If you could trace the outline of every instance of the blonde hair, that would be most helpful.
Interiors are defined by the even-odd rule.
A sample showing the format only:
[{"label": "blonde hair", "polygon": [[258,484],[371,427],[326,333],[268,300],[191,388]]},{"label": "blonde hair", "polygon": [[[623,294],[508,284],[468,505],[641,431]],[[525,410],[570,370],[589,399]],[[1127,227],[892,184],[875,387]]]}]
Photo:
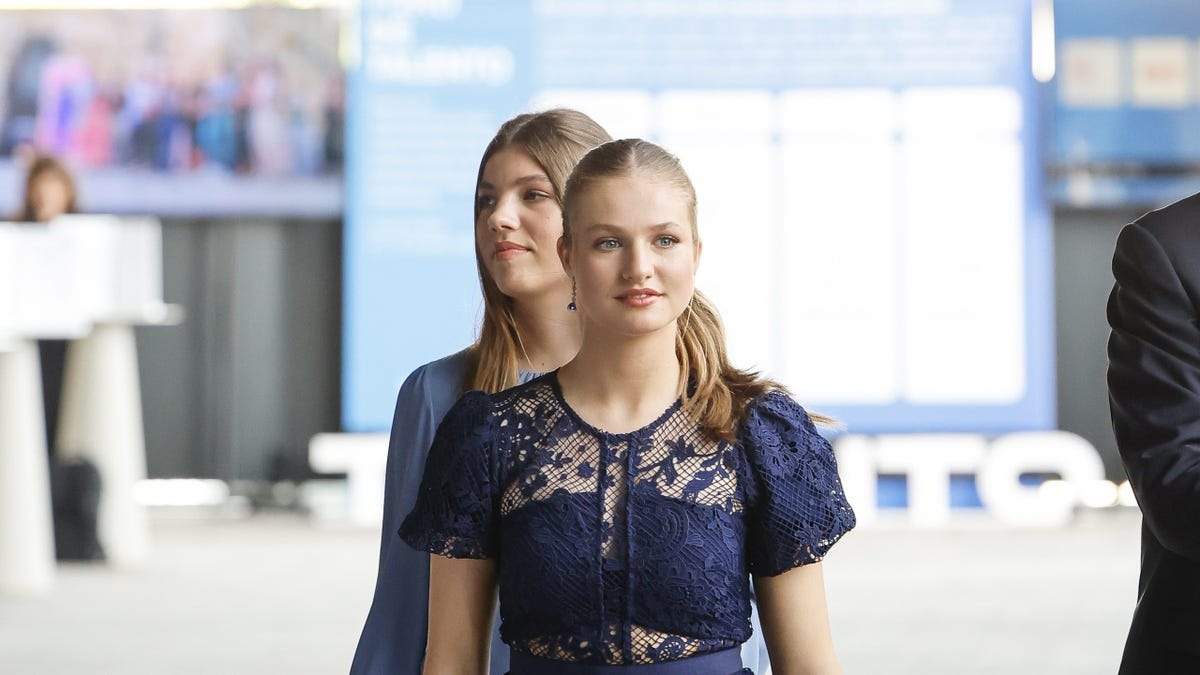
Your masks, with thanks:
[{"label": "blonde hair", "polygon": [[[588,116],[575,110],[559,108],[542,112],[521,114],[504,123],[486,148],[480,161],[475,187],[477,191],[487,163],[498,151],[517,146],[527,153],[546,173],[553,188],[555,201],[562,207],[565,182],[576,162],[590,149],[611,139],[607,132]],[[493,393],[518,384],[520,355],[524,351],[513,310],[513,299],[503,293],[489,274],[477,248],[476,253],[478,271],[484,302],[484,312],[478,338],[470,350],[464,388],[481,390]],[[477,226],[481,207],[476,199],[473,221]]]},{"label": "blonde hair", "polygon": [[[676,322],[677,326],[675,351],[680,364],[679,393],[684,402],[684,407],[709,437],[733,441],[748,404],[757,397],[771,390],[787,391],[784,386],[755,372],[736,368],[729,362],[723,326],[714,305],[697,290]],[[567,180],[564,204],[564,235],[569,241],[573,207],[586,187],[602,179],[640,174],[678,190],[685,200],[694,242],[699,245],[695,189],[677,157],[655,144],[639,139],[621,139],[598,146],[581,159]],[[828,423],[832,421],[820,415],[812,415],[813,420]]]}]

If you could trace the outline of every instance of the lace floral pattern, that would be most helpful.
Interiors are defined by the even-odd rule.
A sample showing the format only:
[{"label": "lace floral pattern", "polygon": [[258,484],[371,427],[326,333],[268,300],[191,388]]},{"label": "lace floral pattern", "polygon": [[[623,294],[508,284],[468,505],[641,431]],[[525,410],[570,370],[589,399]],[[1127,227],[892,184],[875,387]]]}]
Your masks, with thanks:
[{"label": "lace floral pattern", "polygon": [[801,407],[780,391],[766,394],[748,408],[737,444],[713,440],[700,433],[677,402],[650,425],[628,434],[611,434],[590,426],[570,409],[552,373],[499,394],[468,393],[453,407],[437,432],[416,506],[399,531],[413,547],[450,557],[497,558],[503,640],[516,650],[563,661],[616,664],[665,662],[734,647],[751,637],[749,574],[772,575],[821,559],[837,539],[854,526],[854,515],[844,497],[832,452]]}]

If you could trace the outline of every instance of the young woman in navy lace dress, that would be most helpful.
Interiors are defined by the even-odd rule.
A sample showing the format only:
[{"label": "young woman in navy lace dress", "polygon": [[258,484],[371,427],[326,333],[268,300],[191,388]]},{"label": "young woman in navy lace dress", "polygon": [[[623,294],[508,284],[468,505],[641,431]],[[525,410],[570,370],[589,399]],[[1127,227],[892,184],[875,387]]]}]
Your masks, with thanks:
[{"label": "young woman in navy lace dress", "polygon": [[604,144],[585,155],[567,182],[560,256],[573,283],[572,306],[582,318],[583,337],[579,355],[557,370],[497,394],[469,392],[453,406],[437,433],[415,507],[399,531],[414,548],[432,552],[427,673],[486,672],[490,616],[498,583],[502,638],[510,647],[513,675],[639,672],[657,675],[728,675],[742,671],[738,646],[751,637],[751,576],[774,673],[839,673],[828,626],[820,561],[835,541],[854,525],[829,444],[816,432],[812,419],[779,385],[728,365],[718,315],[693,285],[701,254],[693,187],[676,158],[647,141],[623,140]]}]

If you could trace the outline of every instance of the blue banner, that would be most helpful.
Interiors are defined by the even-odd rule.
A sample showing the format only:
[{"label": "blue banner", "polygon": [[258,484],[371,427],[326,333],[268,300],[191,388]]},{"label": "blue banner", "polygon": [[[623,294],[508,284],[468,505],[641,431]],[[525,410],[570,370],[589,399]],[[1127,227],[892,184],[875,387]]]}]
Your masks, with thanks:
[{"label": "blue banner", "polygon": [[589,113],[616,137],[638,136],[658,141],[679,155],[698,189],[705,252],[697,284],[722,310],[734,362],[778,377],[809,407],[837,416],[854,432],[1046,429],[1055,425],[1049,221],[1039,182],[1038,114],[1030,70],[1030,6],[1019,0],[820,1],[546,0],[500,3],[447,0],[364,2],[360,14],[361,58],[349,81],[342,424],[350,431],[379,431],[389,426],[396,389],[413,368],[470,344],[481,310],[473,253],[472,193],[478,159],[498,124],[520,111],[566,105]]}]

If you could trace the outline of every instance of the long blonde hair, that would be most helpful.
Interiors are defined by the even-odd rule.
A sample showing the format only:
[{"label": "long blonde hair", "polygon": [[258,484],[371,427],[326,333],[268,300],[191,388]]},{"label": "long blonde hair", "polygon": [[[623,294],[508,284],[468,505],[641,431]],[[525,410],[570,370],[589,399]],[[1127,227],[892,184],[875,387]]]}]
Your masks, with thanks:
[{"label": "long blonde hair", "polygon": [[[734,440],[748,403],[770,390],[787,390],[784,386],[755,372],[736,368],[729,362],[723,326],[714,305],[697,290],[677,320],[675,351],[680,364],[679,394],[683,399],[685,408],[707,435],[717,439]],[[570,238],[572,208],[588,185],[602,179],[640,174],[678,190],[685,199],[694,243],[699,246],[696,191],[677,157],[655,144],[639,139],[623,139],[605,143],[588,152],[578,163],[567,181],[563,208],[565,237]],[[814,420],[830,424],[829,417],[810,415]]]},{"label": "long blonde hair", "polygon": [[[475,187],[477,191],[487,162],[500,150],[515,146],[525,151],[546,173],[553,188],[555,201],[562,207],[565,182],[576,162],[590,149],[611,139],[607,132],[586,114],[570,109],[559,108],[542,112],[521,114],[505,122],[488,145],[481,158]],[[513,300],[502,292],[491,277],[477,248],[476,253],[478,271],[484,302],[484,312],[478,338],[469,351],[469,359],[464,388],[481,390],[492,393],[514,386],[518,382],[520,355],[524,351],[513,310]],[[480,213],[479,201],[475,200],[473,223],[477,225]]]}]

